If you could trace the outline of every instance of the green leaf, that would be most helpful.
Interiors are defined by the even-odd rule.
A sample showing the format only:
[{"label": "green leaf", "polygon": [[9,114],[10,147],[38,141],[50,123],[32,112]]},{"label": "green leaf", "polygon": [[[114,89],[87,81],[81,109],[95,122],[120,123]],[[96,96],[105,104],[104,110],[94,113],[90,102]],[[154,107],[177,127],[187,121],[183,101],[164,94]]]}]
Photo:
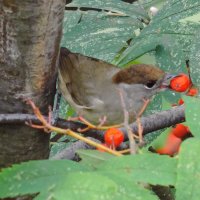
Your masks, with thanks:
[{"label": "green leaf", "polygon": [[[193,39],[192,44],[190,48],[191,49],[190,56],[190,69],[193,83],[199,86],[200,86],[200,72],[199,68],[200,58],[200,36],[199,31],[200,33],[200,27],[196,30],[195,34],[196,33],[194,38]],[[200,15],[198,19],[200,22]]]},{"label": "green leaf", "polygon": [[[181,93],[176,92],[171,90],[167,90],[161,93],[161,94],[164,99],[169,103],[167,104],[171,104],[171,108],[173,104],[178,104],[178,100],[179,101],[181,97]],[[163,105],[164,101],[162,99],[162,107],[165,106]]]},{"label": "green leaf", "polygon": [[72,144],[69,142],[68,143],[64,142],[54,142],[56,143],[52,143],[54,144],[52,145],[49,157],[50,158],[54,156],[58,153],[65,149],[65,148],[70,147],[68,146]]},{"label": "green leaf", "polygon": [[[168,102],[164,96],[162,96],[162,110],[167,110],[171,109],[172,105],[169,101]],[[174,101],[174,103],[175,103],[175,102]]]},{"label": "green leaf", "polygon": [[116,157],[112,155],[104,152],[103,152],[91,150],[76,150],[77,154],[81,157],[81,164],[84,165],[91,167],[92,169],[96,169],[97,168],[99,164],[101,164],[110,159],[114,157]]},{"label": "green leaf", "polygon": [[[124,184],[124,180],[119,178],[115,178],[113,179],[94,172],[92,173],[87,172],[85,173],[76,173],[69,174],[68,178],[64,180],[60,185],[56,185],[56,190],[52,195],[55,199],[62,200],[69,199],[73,200],[76,199],[89,200],[87,199],[96,200],[132,200],[130,199],[139,200],[150,200],[148,199],[155,200],[159,199],[149,191],[144,189],[133,183],[128,182],[128,184]],[[49,193],[46,192],[47,195],[45,199],[48,199]]]},{"label": "green leaf", "polygon": [[[147,12],[148,12],[151,7],[153,6],[159,9],[161,9],[163,5],[166,1],[167,0],[142,0],[140,1],[139,1],[143,7],[144,7]],[[139,2],[137,1],[134,3],[136,4]]]},{"label": "green leaf", "polygon": [[138,21],[130,18],[124,17],[112,17],[107,16],[99,18],[95,18],[92,20],[85,20],[81,22],[75,26],[70,29],[64,23],[64,32],[62,42],[62,46],[64,46],[75,52],[78,52],[89,56],[98,58],[107,61],[112,61],[116,55],[116,54],[122,47],[127,46],[127,40],[131,38],[135,37],[134,30],[141,27],[141,23]]},{"label": "green leaf", "polygon": [[157,64],[162,68],[166,70],[172,70],[176,72],[186,71],[185,64],[185,60],[189,58],[190,45],[194,37],[194,34],[200,25],[196,23],[183,23],[181,20],[199,13],[200,2],[197,0],[169,0],[163,7],[157,14],[157,15],[152,18],[152,22],[146,27],[142,30],[140,35],[132,41],[132,45],[125,51],[123,53],[118,63],[118,64],[123,65],[129,62],[150,51],[154,51],[155,53]]},{"label": "green leaf", "polygon": [[86,171],[83,166],[77,163],[70,161],[63,160],[55,161],[49,161],[32,161],[18,165],[15,165],[11,168],[4,169],[0,174],[0,198],[22,196],[20,195],[34,194],[39,193],[34,199],[39,200],[49,199],[62,200],[66,200],[66,198],[70,200],[79,199],[86,200],[90,199],[99,200],[128,200],[132,199],[139,200],[143,199],[144,200],[159,200],[156,196],[152,194],[152,192],[131,181],[118,177],[110,177],[99,173],[91,172]]},{"label": "green leaf", "polygon": [[186,199],[195,200],[199,200],[200,194],[200,189],[199,191],[200,185],[200,161],[199,157],[200,153],[200,140],[192,138],[187,140],[182,144],[181,149],[179,156],[178,162],[177,173],[177,181],[175,186],[176,188],[176,200],[182,200]]},{"label": "green leaf", "polygon": [[125,156],[119,158],[115,158],[111,159],[105,163],[104,163],[98,167],[98,170],[102,171],[102,173],[112,176],[116,176],[125,177],[132,180],[136,182],[148,183],[158,185],[156,184],[163,185],[173,185],[175,184],[176,176],[176,163],[177,163],[176,159],[172,158],[168,156],[161,156],[157,154],[145,153],[146,154],[141,154]]},{"label": "green leaf", "polygon": [[172,129],[173,128],[166,128],[168,129],[164,129],[166,130],[162,132],[163,133],[159,135],[153,142],[149,144],[147,148],[150,148],[148,147],[152,146],[154,150],[164,147],[167,141],[167,139]]},{"label": "green leaf", "polygon": [[67,104],[63,97],[61,97],[59,109],[59,117],[66,119],[67,117],[66,113],[68,112],[69,105]]},{"label": "green leaf", "polygon": [[200,24],[200,20],[199,22],[200,17],[200,13],[195,14],[193,15],[180,20],[179,21],[179,22],[184,23],[188,24],[186,23],[192,23],[190,22]]},{"label": "green leaf", "polygon": [[81,12],[79,11],[76,12],[72,11],[68,10],[70,11],[64,12],[64,17],[63,22],[64,26],[63,33],[64,35],[67,30],[66,31],[65,27],[69,27],[67,28],[70,29],[74,26],[76,26],[79,22],[82,16]]},{"label": "green leaf", "polygon": [[162,98],[160,94],[158,94],[154,96],[151,101],[147,108],[148,109],[146,109],[144,114],[146,115],[150,115],[158,111],[159,110],[161,110],[162,106]]},{"label": "green leaf", "polygon": [[83,7],[107,10],[110,11],[119,13],[124,15],[133,17],[134,18],[139,17],[139,16],[144,18],[149,19],[149,17],[143,8],[139,5],[135,5],[131,4],[121,1],[111,0],[107,1],[97,0],[72,0],[74,1],[66,6],[69,7]]},{"label": "green leaf", "polygon": [[49,160],[42,160],[40,161],[32,161],[18,165],[13,165],[11,168],[3,169],[0,175],[0,198],[20,196],[21,195],[32,194],[36,193],[41,192],[41,196],[43,192],[49,192],[54,189],[56,185],[63,181],[64,177],[66,178],[70,173],[75,172],[80,172],[86,171],[86,168],[79,164],[68,160],[61,160],[57,161]]},{"label": "green leaf", "polygon": [[[100,12],[94,11],[89,10],[86,12],[79,10],[73,11],[66,11],[65,16],[63,27],[63,34],[62,45],[68,48],[72,51],[80,53],[103,60],[111,62],[115,57],[118,52],[127,45],[128,40],[135,37],[138,30],[143,28],[143,23],[137,18],[144,18],[148,21],[148,16],[144,9],[140,5],[136,5],[130,4],[120,1],[116,1],[114,0],[103,2],[99,0],[89,0],[91,1],[76,0],[66,6],[71,7],[87,7],[98,9],[104,9]],[[104,10],[116,12],[118,16],[109,13],[104,11]]]},{"label": "green leaf", "polygon": [[66,116],[69,117],[73,117],[75,115],[75,111],[69,104],[68,106]]},{"label": "green leaf", "polygon": [[147,134],[144,136],[144,140],[146,144],[146,146],[145,146],[140,150],[143,152],[149,152],[149,144],[150,144],[164,131],[162,130],[157,130],[159,131],[155,131],[151,133]]},{"label": "green leaf", "polygon": [[193,136],[200,138],[200,120],[199,122],[200,116],[200,111],[199,113],[200,107],[200,99],[195,97],[192,97],[184,96],[183,101],[184,99],[185,105],[185,115],[187,124],[189,127],[190,131],[191,131]]}]

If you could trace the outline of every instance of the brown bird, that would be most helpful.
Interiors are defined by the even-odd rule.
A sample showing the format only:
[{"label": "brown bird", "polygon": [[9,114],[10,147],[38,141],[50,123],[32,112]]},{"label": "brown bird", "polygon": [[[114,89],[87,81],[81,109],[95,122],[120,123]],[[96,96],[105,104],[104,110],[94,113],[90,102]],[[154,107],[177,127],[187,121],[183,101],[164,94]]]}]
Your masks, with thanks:
[{"label": "brown bird", "polygon": [[158,92],[168,87],[170,80],[173,76],[152,65],[140,64],[133,65],[125,69],[121,69],[113,65],[103,61],[89,57],[76,53],[72,53],[67,49],[62,47],[60,51],[59,68],[59,87],[62,94],[67,101],[76,111],[80,115],[94,124],[99,124],[99,119],[106,116],[106,120],[105,125],[111,125],[123,123],[124,119],[122,104],[119,93],[119,89],[122,91],[124,102],[129,113],[129,119],[131,123],[136,119],[137,113],[140,111],[144,104],[144,99],[148,99]]}]

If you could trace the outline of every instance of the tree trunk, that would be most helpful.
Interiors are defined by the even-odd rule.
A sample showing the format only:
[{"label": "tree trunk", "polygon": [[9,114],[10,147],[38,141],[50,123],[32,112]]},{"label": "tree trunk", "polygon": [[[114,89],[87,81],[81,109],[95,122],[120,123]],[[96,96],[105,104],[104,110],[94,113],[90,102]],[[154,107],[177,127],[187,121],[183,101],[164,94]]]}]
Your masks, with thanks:
[{"label": "tree trunk", "polygon": [[[57,64],[62,28],[62,23],[64,12],[65,0],[42,0],[38,1],[34,0],[0,0],[0,87],[0,113],[33,113],[23,100],[30,97],[41,109],[44,113],[48,111],[48,105],[52,105],[55,91],[55,85],[57,73]],[[44,159],[48,157],[49,151],[49,135],[40,130],[33,129],[25,125],[0,125],[0,167],[4,167],[14,163],[28,160],[39,159]]]}]

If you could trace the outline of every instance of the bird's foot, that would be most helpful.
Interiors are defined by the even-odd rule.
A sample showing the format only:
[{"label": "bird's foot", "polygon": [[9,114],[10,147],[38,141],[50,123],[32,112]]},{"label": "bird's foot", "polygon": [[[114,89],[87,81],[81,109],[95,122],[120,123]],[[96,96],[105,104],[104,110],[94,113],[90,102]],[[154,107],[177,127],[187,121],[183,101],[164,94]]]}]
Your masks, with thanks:
[{"label": "bird's foot", "polygon": [[79,127],[78,132],[83,133],[89,130],[90,128],[91,130],[91,125],[85,118],[80,115],[76,117],[68,117],[68,120],[71,121],[79,121],[86,125],[88,127],[84,128],[80,128]]},{"label": "bird's foot", "polygon": [[[41,113],[39,109],[31,99],[26,99],[26,103],[29,104],[32,108],[35,115],[39,120],[40,121],[43,123],[44,119],[49,125],[51,125],[52,113],[52,107],[50,106],[47,108],[49,109],[47,121]],[[41,125],[33,124],[32,121],[28,120],[30,121],[26,121],[25,124],[33,128],[40,129],[44,129],[44,131],[48,133],[51,132],[45,125]]]},{"label": "bird's foot", "polygon": [[81,116],[77,116],[79,117],[72,118],[68,118],[68,120],[73,121],[79,121],[85,124],[87,127],[83,129],[79,129],[78,131],[80,132],[84,132],[89,130],[90,129],[102,130],[106,130],[110,128],[118,128],[122,126],[124,124],[120,124],[108,126],[103,126],[104,123],[105,125],[106,120],[106,116],[103,116],[105,117],[99,119],[100,122],[99,125],[95,125],[90,122],[83,117]]}]

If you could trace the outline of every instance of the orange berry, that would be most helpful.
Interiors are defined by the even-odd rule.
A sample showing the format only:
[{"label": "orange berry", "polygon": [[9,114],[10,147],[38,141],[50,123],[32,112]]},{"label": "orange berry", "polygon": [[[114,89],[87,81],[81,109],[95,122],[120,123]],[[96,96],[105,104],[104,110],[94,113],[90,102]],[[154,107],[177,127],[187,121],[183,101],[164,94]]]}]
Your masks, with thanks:
[{"label": "orange berry", "polygon": [[180,98],[178,102],[178,105],[180,105],[184,104],[184,102],[182,98]]},{"label": "orange berry", "polygon": [[190,88],[186,95],[189,96],[196,96],[198,93],[198,89],[193,87],[191,88]]},{"label": "orange berry", "polygon": [[172,90],[179,92],[184,92],[188,89],[191,84],[191,82],[189,78],[186,74],[181,74],[177,76],[170,81],[170,86]]},{"label": "orange berry", "polygon": [[189,133],[190,133],[189,128],[183,124],[178,124],[174,127],[176,128],[173,128],[172,132],[175,136],[179,138],[183,138],[185,136]]},{"label": "orange berry", "polygon": [[123,132],[116,128],[110,128],[105,132],[104,137],[104,139],[105,143],[109,146],[118,147],[124,140],[124,136]]}]

